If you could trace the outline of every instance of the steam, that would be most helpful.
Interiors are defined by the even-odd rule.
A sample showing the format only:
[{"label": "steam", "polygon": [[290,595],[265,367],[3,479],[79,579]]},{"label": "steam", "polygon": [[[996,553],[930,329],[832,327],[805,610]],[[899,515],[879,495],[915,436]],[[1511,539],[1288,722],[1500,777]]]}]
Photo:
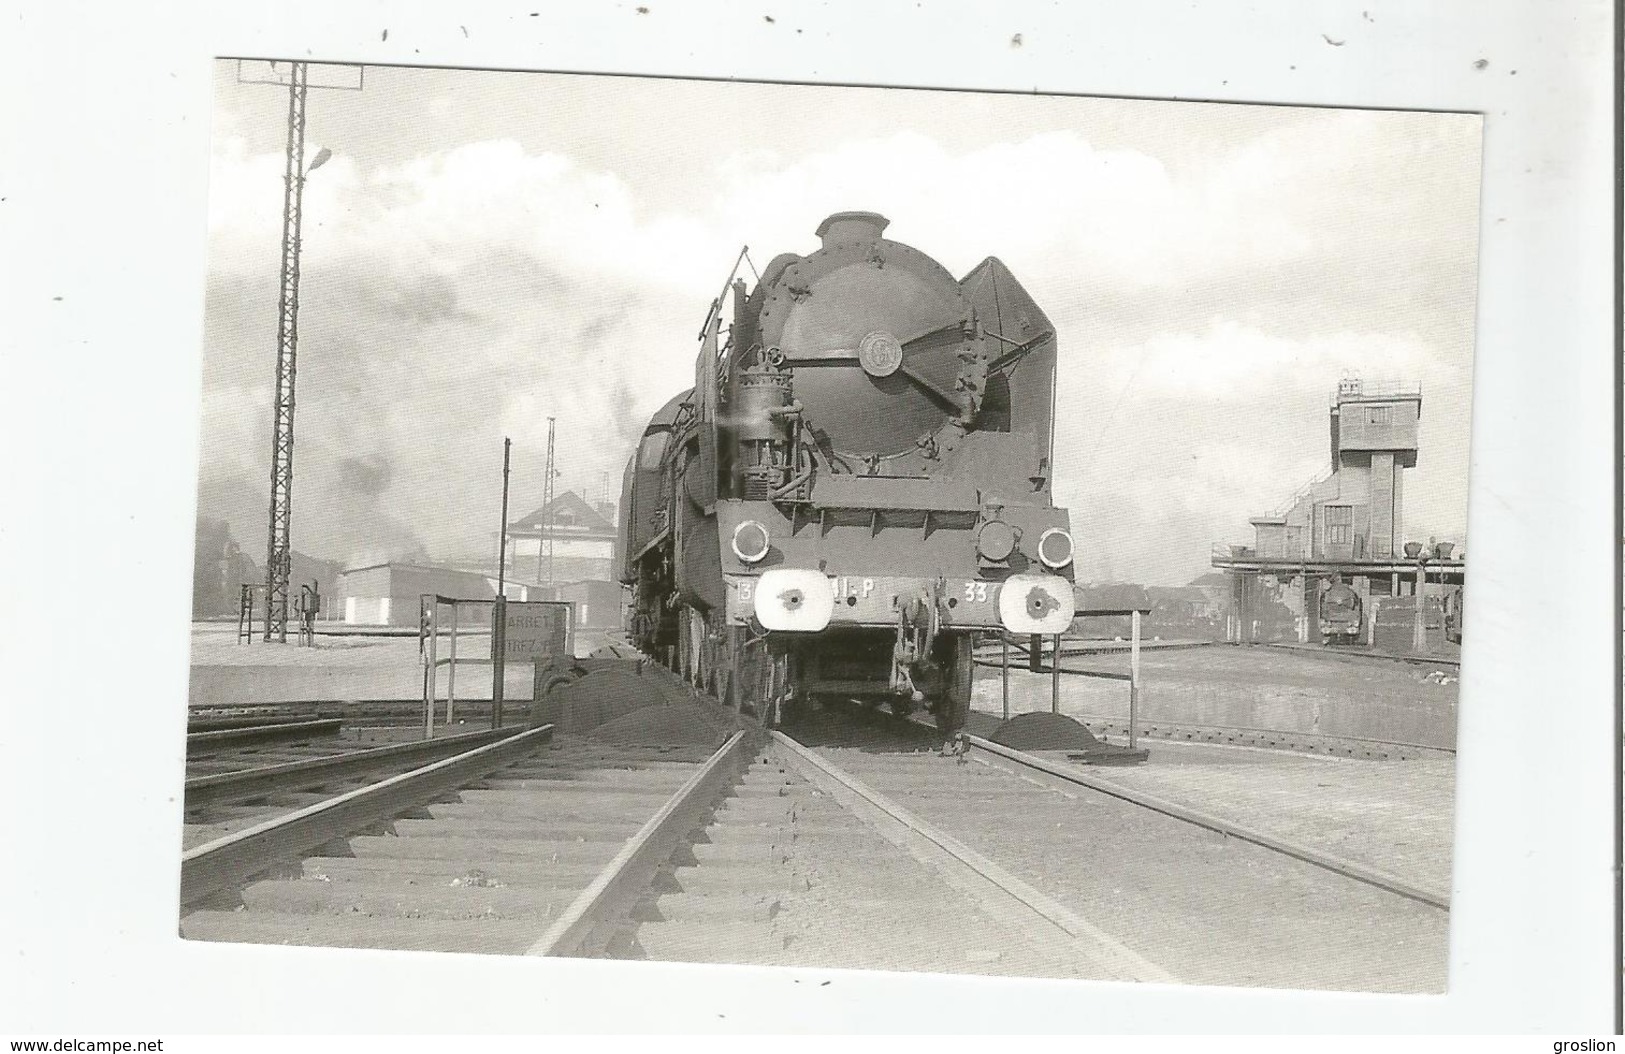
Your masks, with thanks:
[{"label": "steam", "polygon": [[376,498],[387,489],[393,474],[393,466],[386,455],[376,452],[356,457],[346,457],[339,460],[336,467],[338,485],[361,496]]}]

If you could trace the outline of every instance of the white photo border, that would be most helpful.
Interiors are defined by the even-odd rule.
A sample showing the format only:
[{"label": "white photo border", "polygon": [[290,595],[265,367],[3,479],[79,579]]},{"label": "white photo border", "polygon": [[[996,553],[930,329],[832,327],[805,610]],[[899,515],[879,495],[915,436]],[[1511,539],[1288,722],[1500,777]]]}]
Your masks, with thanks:
[{"label": "white photo border", "polygon": [[[0,614],[10,729],[3,738],[6,824],[17,848],[0,884],[16,949],[0,950],[0,988],[13,1003],[0,1028],[42,1033],[691,1031],[1034,1032],[1605,1032],[1615,1022],[1618,594],[1614,404],[1616,384],[1612,4],[1367,0],[1350,3],[965,3],[859,0],[812,4],[635,3],[334,5],[308,0],[225,9],[196,0],[153,8],[26,2],[0,44],[13,165],[0,165],[0,237],[7,245],[9,411],[0,423],[12,517],[0,529],[0,556],[12,593]],[[211,74],[222,56],[1106,95],[1142,98],[1482,112],[1486,118],[1470,507],[1476,620],[1463,657],[1450,993],[1440,998],[1145,986],[229,946],[181,942],[175,933],[179,791],[196,472]]]}]

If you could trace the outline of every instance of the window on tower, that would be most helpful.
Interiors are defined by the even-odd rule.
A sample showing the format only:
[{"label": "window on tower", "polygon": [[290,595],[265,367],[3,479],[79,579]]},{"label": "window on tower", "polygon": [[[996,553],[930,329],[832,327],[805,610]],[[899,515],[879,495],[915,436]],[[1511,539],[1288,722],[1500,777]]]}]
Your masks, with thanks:
[{"label": "window on tower", "polygon": [[1352,506],[1342,505],[1327,505],[1325,509],[1326,534],[1324,539],[1328,545],[1348,545],[1353,541],[1352,526]]}]

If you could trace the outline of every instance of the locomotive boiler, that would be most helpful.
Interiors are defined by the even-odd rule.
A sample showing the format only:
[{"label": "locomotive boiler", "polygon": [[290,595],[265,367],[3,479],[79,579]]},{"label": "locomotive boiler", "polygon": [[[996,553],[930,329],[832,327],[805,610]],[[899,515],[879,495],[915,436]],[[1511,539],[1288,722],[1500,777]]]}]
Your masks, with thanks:
[{"label": "locomotive boiler", "polygon": [[990,257],[960,280],[923,252],[882,236],[889,220],[872,212],[843,212],[828,217],[815,231],[822,245],[809,254],[773,258],[752,289],[731,274],[703,324],[692,389],[676,395],[651,419],[624,473],[620,576],[631,589],[628,630],[635,644],[734,707],[773,724],[785,707],[839,696],[907,714],[928,708],[946,735],[962,727],[971,700],[972,636],[981,630],[1053,635],[1073,620],[1073,547],[1067,512],[1051,502],[1057,339],[1048,318],[1001,262]]}]

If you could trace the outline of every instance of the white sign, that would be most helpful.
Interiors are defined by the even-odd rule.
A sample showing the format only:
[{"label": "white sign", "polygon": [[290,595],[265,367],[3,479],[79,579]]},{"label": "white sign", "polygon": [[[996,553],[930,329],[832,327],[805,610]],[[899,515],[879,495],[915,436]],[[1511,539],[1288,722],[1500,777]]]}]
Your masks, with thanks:
[{"label": "white sign", "polygon": [[529,662],[573,655],[573,605],[568,602],[551,601],[539,602],[510,602],[506,604],[504,661],[509,662]]}]

